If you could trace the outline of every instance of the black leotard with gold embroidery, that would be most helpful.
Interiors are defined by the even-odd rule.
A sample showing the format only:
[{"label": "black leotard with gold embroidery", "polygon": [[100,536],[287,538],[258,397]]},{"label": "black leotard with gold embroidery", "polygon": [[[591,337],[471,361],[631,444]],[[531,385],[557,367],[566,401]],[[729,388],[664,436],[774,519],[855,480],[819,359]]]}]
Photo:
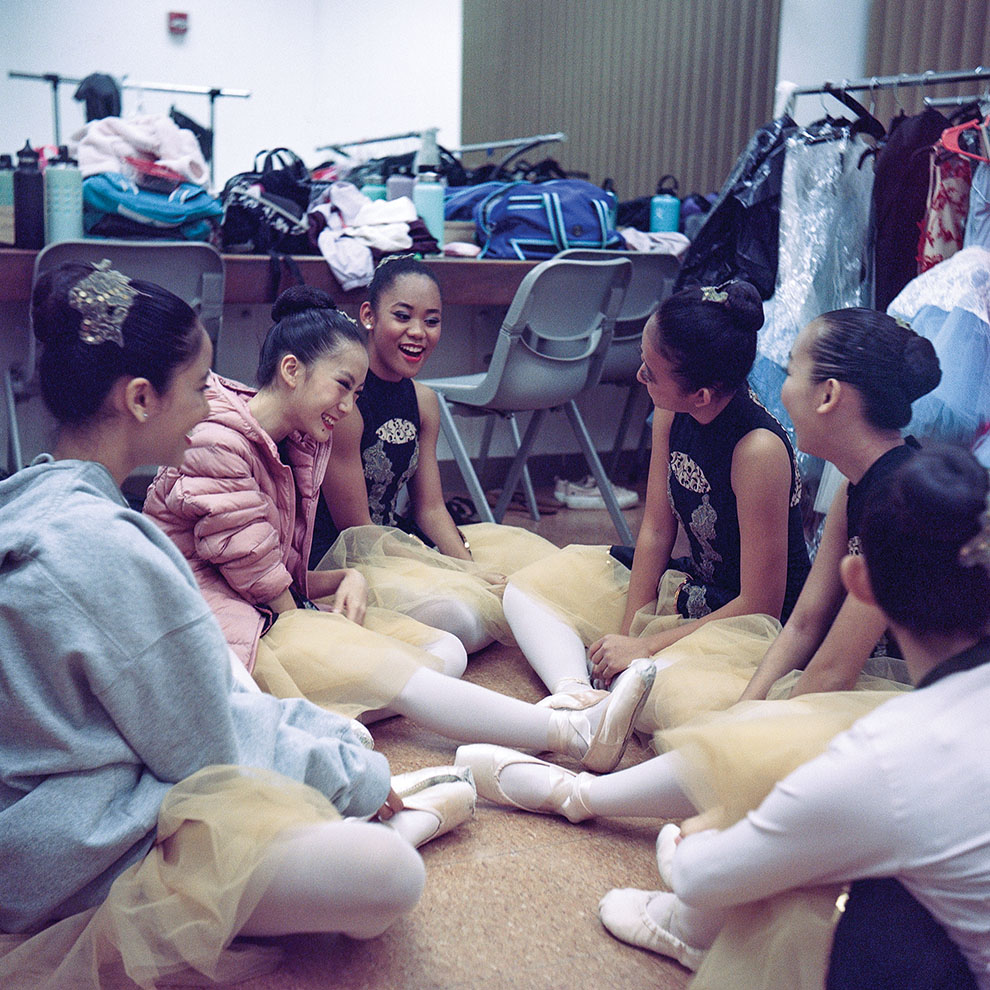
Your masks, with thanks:
[{"label": "black leotard with gold embroidery", "polygon": [[712,612],[738,596],[741,589],[740,565],[741,545],[736,499],[731,484],[731,461],[736,444],[753,429],[768,429],[783,440],[791,459],[791,484],[788,523],[788,569],[782,621],[790,614],[810,568],[799,506],[802,485],[787,435],[779,423],[744,385],[712,422],[703,425],[688,414],[676,413],[671,426],[668,493],[672,507],[689,539],[692,556],[671,560],[671,566],[686,572],[690,577],[678,594],[677,611],[687,618],[697,618]]}]

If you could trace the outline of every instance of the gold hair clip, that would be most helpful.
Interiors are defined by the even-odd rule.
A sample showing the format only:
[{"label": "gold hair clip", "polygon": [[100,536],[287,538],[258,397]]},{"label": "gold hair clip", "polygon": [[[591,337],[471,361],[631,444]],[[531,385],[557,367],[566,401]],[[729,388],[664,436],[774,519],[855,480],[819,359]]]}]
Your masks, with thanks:
[{"label": "gold hair clip", "polygon": [[981,514],[980,519],[981,527],[978,533],[960,548],[958,562],[964,567],[981,566],[990,573],[990,491],[988,491],[986,502],[986,508]]},{"label": "gold hair clip", "polygon": [[408,259],[415,260],[421,260],[421,255],[414,253],[394,253],[384,255],[379,261],[376,266],[376,271],[382,268],[391,262]]},{"label": "gold hair clip", "polygon": [[719,287],[711,286],[703,286],[701,289],[701,296],[703,301],[718,303],[725,303],[728,299],[728,293]]},{"label": "gold hair clip", "polygon": [[898,317],[893,317],[896,324],[903,329],[914,332],[914,329],[910,323],[902,318]]},{"label": "gold hair clip", "polygon": [[124,343],[121,327],[134,300],[141,293],[132,287],[130,279],[112,268],[109,260],[105,259],[92,267],[94,271],[71,288],[68,297],[69,305],[82,315],[78,337],[88,344],[100,344],[110,341],[123,349]]}]

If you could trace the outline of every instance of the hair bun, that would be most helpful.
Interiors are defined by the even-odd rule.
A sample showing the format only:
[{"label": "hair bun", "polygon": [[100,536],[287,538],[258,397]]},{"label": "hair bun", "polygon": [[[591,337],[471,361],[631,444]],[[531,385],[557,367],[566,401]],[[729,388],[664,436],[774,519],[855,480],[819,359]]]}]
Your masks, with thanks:
[{"label": "hair bun", "polygon": [[905,342],[903,357],[903,389],[911,402],[931,392],[941,381],[941,371],[939,361],[933,345],[929,340],[912,331]]},{"label": "hair bun", "polygon": [[728,296],[727,305],[734,321],[742,330],[755,334],[764,325],[764,312],[762,299],[757,289],[750,283],[744,280],[733,280],[722,287]]},{"label": "hair bun", "polygon": [[307,285],[294,285],[283,291],[274,302],[271,313],[273,322],[278,322],[287,316],[313,309],[335,310],[337,306],[331,296],[323,290]]}]

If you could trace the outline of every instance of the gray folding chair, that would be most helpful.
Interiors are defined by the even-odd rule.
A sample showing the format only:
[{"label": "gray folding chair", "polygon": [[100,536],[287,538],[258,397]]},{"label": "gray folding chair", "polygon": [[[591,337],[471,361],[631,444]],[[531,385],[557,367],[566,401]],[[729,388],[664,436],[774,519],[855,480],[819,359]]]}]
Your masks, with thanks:
[{"label": "gray folding chair", "polygon": [[626,258],[632,263],[632,273],[600,375],[600,383],[627,387],[628,390],[607,467],[608,476],[614,479],[627,433],[633,421],[644,422],[651,408],[648,394],[636,379],[641,360],[641,334],[647,319],[672,292],[681,263],[672,255],[631,251],[615,251],[580,249],[569,249],[557,254],[557,259],[592,260]]},{"label": "gray folding chair", "polygon": [[[35,260],[32,288],[43,272],[68,262],[97,263],[106,258],[119,270],[130,277],[158,283],[185,300],[196,310],[203,325],[215,346],[220,331],[224,293],[224,266],[221,254],[208,244],[198,242],[140,241],[94,238],[53,244],[40,251]],[[37,394],[35,338],[29,327],[27,334],[27,346],[23,362],[5,368],[3,384],[8,423],[8,470],[14,471],[24,466],[18,406]]]},{"label": "gray folding chair", "polygon": [[[573,399],[596,383],[611,339],[613,325],[631,276],[632,264],[626,259],[583,261],[552,259],[533,268],[522,281],[500,329],[487,372],[425,381],[438,394],[442,429],[480,516],[486,521],[500,522],[526,469],[526,462],[548,412],[563,407],[623,542],[632,543],[631,533]],[[517,449],[494,510],[490,508],[453,417],[453,413],[508,417],[514,428]],[[514,413],[532,411],[525,434],[520,440],[515,428]],[[491,433],[487,429],[480,458],[484,462]],[[531,512],[538,518],[534,500],[530,501]]]}]

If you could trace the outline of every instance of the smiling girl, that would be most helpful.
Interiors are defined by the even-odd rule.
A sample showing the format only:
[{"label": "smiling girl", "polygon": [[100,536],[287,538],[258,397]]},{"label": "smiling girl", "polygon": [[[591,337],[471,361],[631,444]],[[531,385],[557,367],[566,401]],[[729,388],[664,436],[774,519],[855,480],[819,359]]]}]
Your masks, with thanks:
[{"label": "smiling girl", "polygon": [[[416,259],[404,257],[383,262],[377,270],[358,316],[370,335],[369,370],[355,413],[342,422],[336,432],[330,463],[322,488],[325,501],[318,511],[311,566],[358,569],[368,581],[370,602],[413,617],[456,636],[469,654],[496,640],[512,642],[500,604],[504,575],[557,551],[551,542],[520,528],[490,524],[477,524],[458,529],[445,506],[438,462],[439,410],[435,392],[413,380],[441,339],[442,305],[439,284],[431,269]],[[408,515],[400,508],[404,488],[409,493]]]}]

